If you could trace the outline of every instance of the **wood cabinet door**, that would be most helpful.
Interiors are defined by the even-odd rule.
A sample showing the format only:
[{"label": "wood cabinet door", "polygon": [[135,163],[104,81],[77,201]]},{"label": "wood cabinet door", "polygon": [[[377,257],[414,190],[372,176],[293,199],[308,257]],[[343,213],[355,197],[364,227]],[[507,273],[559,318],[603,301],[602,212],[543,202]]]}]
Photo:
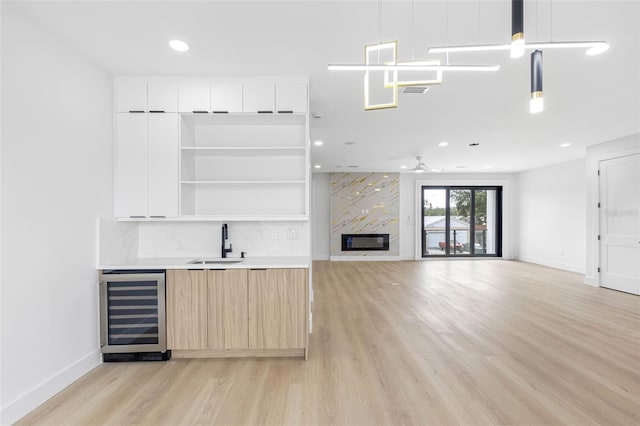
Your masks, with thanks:
[{"label": "wood cabinet door", "polygon": [[273,113],[275,109],[275,86],[271,84],[249,83],[243,85],[243,104],[244,112],[250,112],[254,113],[259,112],[269,112]]},{"label": "wood cabinet door", "polygon": [[148,213],[148,173],[147,132],[147,113],[117,113],[117,119],[115,189],[115,217],[122,217],[138,216],[145,217]]},{"label": "wood cabinet door", "polygon": [[300,83],[280,83],[276,85],[276,111],[280,113],[284,112],[303,113],[307,112],[308,99],[307,98],[307,85]]},{"label": "wood cabinet door", "polygon": [[167,347],[174,350],[187,349],[207,349],[207,325],[208,321],[207,308],[207,276],[205,270],[167,270],[166,296]]},{"label": "wood cabinet door", "polygon": [[239,82],[214,82],[211,86],[211,110],[213,113],[220,112],[225,112],[232,113],[243,112],[243,85]]},{"label": "wood cabinet door", "polygon": [[178,88],[176,83],[150,83],[148,86],[148,110],[151,112],[157,111],[168,112],[178,112]]},{"label": "wood cabinet door", "polygon": [[289,349],[306,347],[307,325],[307,302],[307,269],[269,269],[265,270],[248,270],[249,349]]},{"label": "wood cabinet door", "polygon": [[228,270],[208,270],[208,349],[248,349],[248,303],[247,270],[243,269],[232,269]]},{"label": "wood cabinet door", "polygon": [[118,83],[116,87],[116,108],[117,112],[129,112],[133,111],[142,112],[147,112],[147,84],[143,82],[138,83]]},{"label": "wood cabinet door", "polygon": [[148,216],[174,217],[178,216],[179,192],[179,162],[178,113],[150,113],[148,117]]},{"label": "wood cabinet door", "polygon": [[179,103],[179,112],[183,113],[200,112],[210,112],[210,87],[208,82],[187,82],[179,84],[179,95],[178,99]]}]

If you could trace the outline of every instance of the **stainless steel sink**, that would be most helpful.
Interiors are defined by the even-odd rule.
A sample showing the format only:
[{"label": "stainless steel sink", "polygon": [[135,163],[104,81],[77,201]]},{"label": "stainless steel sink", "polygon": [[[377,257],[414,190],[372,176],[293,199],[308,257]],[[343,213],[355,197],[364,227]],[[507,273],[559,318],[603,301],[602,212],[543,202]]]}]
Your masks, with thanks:
[{"label": "stainless steel sink", "polygon": [[195,259],[186,263],[190,264],[234,264],[243,262],[244,259],[228,258],[220,258],[218,259]]}]

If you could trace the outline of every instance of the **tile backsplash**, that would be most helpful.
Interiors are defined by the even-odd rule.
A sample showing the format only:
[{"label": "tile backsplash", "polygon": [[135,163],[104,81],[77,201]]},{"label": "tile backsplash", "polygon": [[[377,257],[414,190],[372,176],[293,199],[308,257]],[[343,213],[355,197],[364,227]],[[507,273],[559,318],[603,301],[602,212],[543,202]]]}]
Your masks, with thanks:
[{"label": "tile backsplash", "polygon": [[[140,222],[120,222],[115,219],[104,218],[99,221],[99,230],[100,246],[98,264],[111,264],[128,259],[143,258],[221,257],[221,222],[180,222],[176,221]],[[227,222],[229,237],[233,250],[227,257],[240,257],[242,251],[246,252],[248,257],[289,256],[310,256],[309,222],[278,222]]]}]

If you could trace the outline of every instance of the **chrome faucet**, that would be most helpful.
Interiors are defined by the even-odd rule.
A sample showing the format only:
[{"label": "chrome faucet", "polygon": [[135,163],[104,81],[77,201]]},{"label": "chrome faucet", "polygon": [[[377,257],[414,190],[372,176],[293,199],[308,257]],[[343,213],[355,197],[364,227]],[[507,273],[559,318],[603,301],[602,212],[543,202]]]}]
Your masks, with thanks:
[{"label": "chrome faucet", "polygon": [[[221,239],[221,256],[222,258],[226,258],[228,253],[232,252],[232,247],[231,243],[228,243],[228,228],[227,224],[223,224],[222,226]],[[227,242],[228,244],[228,249],[227,246]]]}]

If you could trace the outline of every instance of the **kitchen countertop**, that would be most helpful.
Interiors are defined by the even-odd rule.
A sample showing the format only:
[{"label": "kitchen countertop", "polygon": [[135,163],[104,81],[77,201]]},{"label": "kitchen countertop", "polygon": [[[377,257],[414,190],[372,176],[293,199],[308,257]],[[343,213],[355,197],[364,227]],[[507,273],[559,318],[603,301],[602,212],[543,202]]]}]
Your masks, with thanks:
[{"label": "kitchen countertop", "polygon": [[[98,265],[98,269],[106,270],[117,269],[138,269],[142,270],[147,269],[254,269],[299,268],[309,268],[310,264],[310,257],[306,256],[293,256],[289,257],[246,257],[242,263],[198,264],[189,264],[188,262],[196,259],[209,260],[217,258],[203,257],[169,258],[142,258],[130,259],[114,262],[106,262]],[[226,258],[229,259],[240,259],[238,258]]]}]

